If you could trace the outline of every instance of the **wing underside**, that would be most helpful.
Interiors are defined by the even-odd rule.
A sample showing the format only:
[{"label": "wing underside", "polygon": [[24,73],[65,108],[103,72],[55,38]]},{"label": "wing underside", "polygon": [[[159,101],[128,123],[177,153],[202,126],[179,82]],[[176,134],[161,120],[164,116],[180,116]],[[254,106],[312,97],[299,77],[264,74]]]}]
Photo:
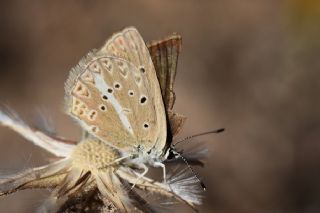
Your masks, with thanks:
[{"label": "wing underside", "polygon": [[166,121],[164,107],[161,95],[161,92],[154,67],[149,53],[145,44],[137,30],[133,28],[127,28],[122,31],[112,36],[101,49],[91,53],[76,66],[71,73],[66,85],[66,93],[67,109],[70,115],[80,122],[86,131],[111,145],[124,151],[129,150],[141,144],[148,150],[155,146],[163,147],[165,145],[166,133]]},{"label": "wing underside", "polygon": [[168,120],[168,125],[170,126],[171,134],[172,136],[176,136],[182,128],[186,120],[186,117],[180,114],[176,113],[172,111],[176,98],[175,93],[173,88],[177,70],[178,58],[181,51],[182,41],[181,35],[174,34],[169,36],[164,39],[156,41],[152,41],[147,44],[153,63],[154,64],[161,89],[161,91],[167,114]]}]

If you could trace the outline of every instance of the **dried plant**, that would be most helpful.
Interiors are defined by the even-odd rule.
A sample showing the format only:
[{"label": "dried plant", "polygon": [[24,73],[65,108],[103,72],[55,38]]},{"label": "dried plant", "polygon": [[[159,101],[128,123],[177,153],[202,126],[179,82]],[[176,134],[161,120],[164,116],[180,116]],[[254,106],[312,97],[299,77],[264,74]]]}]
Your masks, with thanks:
[{"label": "dried plant", "polygon": [[71,145],[28,126],[19,119],[16,114],[11,114],[0,111],[0,120],[2,124],[14,130],[38,146],[59,158],[54,162],[44,166],[30,169],[7,177],[2,177],[0,184],[0,195],[6,195],[17,191],[26,189],[45,188],[53,190],[51,196],[40,209],[44,212],[72,212],[80,210],[86,212],[127,212],[136,211],[151,212],[155,209],[141,192],[158,196],[156,197],[175,199],[195,208],[195,204],[201,204],[201,190],[197,179],[193,176],[189,176],[188,171],[182,170],[169,178],[166,184],[158,182],[149,178],[145,177],[138,178],[138,173],[133,169],[117,162],[119,158],[119,154],[115,149],[96,139],[92,138],[88,138],[81,141],[76,145]]}]

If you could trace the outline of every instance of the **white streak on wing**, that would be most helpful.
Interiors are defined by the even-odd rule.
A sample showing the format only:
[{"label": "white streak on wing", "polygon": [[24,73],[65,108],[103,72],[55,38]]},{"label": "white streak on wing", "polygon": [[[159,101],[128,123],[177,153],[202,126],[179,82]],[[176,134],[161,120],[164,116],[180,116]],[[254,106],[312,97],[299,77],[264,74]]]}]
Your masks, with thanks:
[{"label": "white streak on wing", "polygon": [[33,129],[17,118],[13,118],[17,116],[11,116],[1,111],[0,112],[0,124],[1,124],[8,127],[12,129],[34,144],[59,157],[69,157],[75,145],[72,145],[64,143],[54,139],[47,135],[39,131]]},{"label": "white streak on wing", "polygon": [[[108,99],[111,103],[115,109],[118,114],[121,121],[124,126],[128,132],[134,135],[131,125],[126,115],[125,114],[123,109],[119,102],[116,99],[113,94],[108,93]],[[94,73],[95,85],[102,95],[105,95],[109,87],[110,88],[111,88],[104,80],[101,75],[95,73]]]}]

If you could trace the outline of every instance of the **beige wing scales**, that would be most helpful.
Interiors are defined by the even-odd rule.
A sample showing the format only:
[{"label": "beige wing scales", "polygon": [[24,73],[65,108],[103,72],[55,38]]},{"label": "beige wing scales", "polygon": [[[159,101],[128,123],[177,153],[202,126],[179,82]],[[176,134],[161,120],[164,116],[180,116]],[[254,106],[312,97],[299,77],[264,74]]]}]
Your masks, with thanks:
[{"label": "beige wing scales", "polygon": [[148,150],[157,145],[160,149],[165,146],[166,134],[166,124],[165,113],[159,85],[150,55],[145,44],[137,30],[133,28],[127,28],[111,37],[100,50],[94,52],[80,62],[70,76],[66,84],[66,97],[69,113],[79,121],[86,131],[102,140],[110,145],[125,151],[129,151],[141,144]]}]

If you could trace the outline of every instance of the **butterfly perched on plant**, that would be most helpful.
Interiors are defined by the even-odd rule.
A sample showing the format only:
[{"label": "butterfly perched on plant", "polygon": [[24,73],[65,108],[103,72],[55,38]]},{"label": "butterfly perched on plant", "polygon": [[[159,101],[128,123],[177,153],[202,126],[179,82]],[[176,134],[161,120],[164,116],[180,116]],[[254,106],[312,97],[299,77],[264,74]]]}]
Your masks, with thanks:
[{"label": "butterfly perched on plant", "polygon": [[[162,83],[169,83],[167,87],[161,91],[155,68],[151,57],[147,47],[141,36],[135,28],[129,27],[120,32],[113,35],[100,49],[92,51],[83,59],[79,63],[71,72],[70,76],[66,83],[66,94],[67,112],[79,122],[83,129],[87,131],[89,135],[99,139],[109,145],[120,151],[122,155],[121,161],[132,164],[136,167],[145,170],[141,173],[141,177],[147,173],[149,166],[158,167],[163,167],[164,182],[166,179],[166,175],[165,166],[162,162],[168,158],[169,150],[168,141],[172,140],[168,137],[167,130],[167,122],[165,106],[163,101],[162,94],[167,102],[166,106],[170,108],[173,106],[173,101],[174,97],[172,91],[165,91],[171,87],[169,78],[174,81],[174,76],[167,76],[162,72],[158,74]],[[171,118],[175,116],[170,113]],[[176,74],[172,72],[171,75]]]},{"label": "butterfly perched on plant", "polygon": [[[176,151],[172,139],[177,135],[184,123],[186,118],[173,111],[175,96],[173,89],[176,74],[178,57],[181,50],[181,37],[174,34],[160,41],[150,42],[147,47],[138,31],[133,27],[129,27],[113,35],[99,50],[94,50],[81,60],[77,66],[73,68],[66,83],[66,110],[84,129],[84,135],[79,143],[70,144],[70,141],[44,133],[37,129],[28,126],[13,113],[0,111],[0,122],[16,131],[35,144],[43,148],[61,159],[45,166],[28,170],[2,179],[0,183],[0,195],[8,194],[19,190],[31,188],[53,188],[52,196],[44,206],[54,212],[66,212],[76,209],[89,209],[93,212],[107,212],[114,210],[125,212],[139,211],[152,212],[154,207],[148,202],[148,197],[140,192],[152,193],[158,196],[175,199],[195,208],[195,204],[200,204],[201,198],[198,184],[199,180],[195,175],[189,176],[185,169],[175,175],[167,178],[164,163],[169,159],[182,157],[180,153]],[[164,182],[160,182],[146,177],[148,166],[163,167]]]}]

